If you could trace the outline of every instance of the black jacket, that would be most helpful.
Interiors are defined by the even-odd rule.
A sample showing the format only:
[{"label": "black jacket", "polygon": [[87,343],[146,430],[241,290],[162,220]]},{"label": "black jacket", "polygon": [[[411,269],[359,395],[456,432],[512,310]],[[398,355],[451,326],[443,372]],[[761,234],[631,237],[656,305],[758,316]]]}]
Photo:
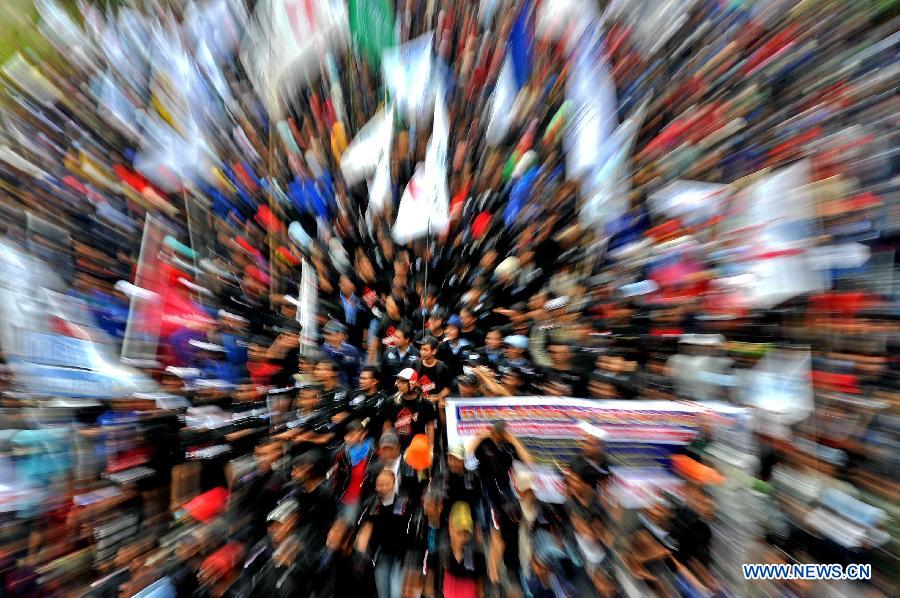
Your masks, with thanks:
[{"label": "black jacket", "polygon": [[[343,498],[349,487],[352,471],[352,466],[346,450],[342,447],[337,453],[335,459],[335,464],[332,476],[332,486],[336,501],[340,502]],[[367,472],[372,462],[375,458],[375,452],[373,450],[368,452],[367,456],[364,459]],[[365,487],[365,476],[363,482],[363,487]]]},{"label": "black jacket", "polygon": [[[401,461],[398,474],[400,479],[399,486],[399,493],[408,497],[414,504],[418,504],[422,496],[427,480],[420,480],[417,472],[403,460],[401,456]],[[361,497],[361,502],[365,502],[372,499],[375,494],[375,481],[381,470],[385,468],[383,462],[379,460],[374,460],[369,465],[365,473],[363,481]]]}]

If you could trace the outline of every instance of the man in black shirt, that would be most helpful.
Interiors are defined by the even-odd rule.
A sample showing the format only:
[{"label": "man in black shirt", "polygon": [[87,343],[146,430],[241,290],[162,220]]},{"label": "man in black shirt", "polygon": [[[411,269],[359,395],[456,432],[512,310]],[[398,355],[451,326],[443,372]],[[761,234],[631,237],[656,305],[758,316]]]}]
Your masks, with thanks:
[{"label": "man in black shirt", "polygon": [[481,481],[477,472],[467,469],[465,465],[467,453],[464,445],[458,444],[449,448],[447,455],[447,471],[445,479],[445,489],[444,508],[442,514],[442,518],[445,524],[452,506],[457,502],[464,502],[469,505],[473,517],[480,521],[483,514]]},{"label": "man in black shirt", "polygon": [[393,388],[393,383],[396,378],[397,373],[403,369],[411,367],[419,356],[417,350],[411,343],[412,331],[405,321],[401,326],[395,328],[393,334],[394,346],[386,348],[381,364],[383,379],[382,387],[386,392]]},{"label": "man in black shirt", "polygon": [[375,562],[375,577],[379,597],[394,596],[397,588],[402,588],[403,580],[403,561],[410,544],[409,528],[411,520],[417,507],[406,497],[395,493],[395,474],[390,470],[381,470],[376,479],[376,495],[365,510],[362,518],[364,522],[357,537],[357,550],[363,553],[377,554]]},{"label": "man in black shirt", "polygon": [[469,308],[464,308],[460,310],[459,316],[461,323],[460,337],[468,341],[472,348],[483,346],[485,341],[485,335],[478,327],[478,320],[473,310]]},{"label": "man in black shirt", "polygon": [[543,387],[544,393],[553,396],[564,396],[582,398],[587,398],[587,385],[585,379],[575,368],[572,362],[572,347],[564,342],[552,341],[547,347],[552,366],[545,371],[545,379]]},{"label": "man in black shirt", "polygon": [[509,475],[510,470],[516,460],[529,464],[533,461],[529,453],[516,438],[507,432],[505,422],[498,420],[490,430],[476,437],[468,448],[470,453],[474,454],[479,464],[478,471],[487,493],[495,509],[503,509],[503,504],[513,496]]},{"label": "man in black shirt", "polygon": [[436,357],[439,342],[435,337],[427,336],[420,341],[420,358],[416,360],[412,368],[418,376],[418,385],[425,397],[434,404],[439,405],[449,395],[452,378],[448,367]]},{"label": "man in black shirt", "polygon": [[396,384],[398,392],[394,400],[388,404],[385,415],[384,430],[394,428],[400,440],[401,446],[405,451],[415,435],[424,433],[428,436],[430,446],[434,445],[434,427],[435,413],[433,405],[427,400],[422,397],[420,390],[415,383],[416,373],[410,367],[401,371],[396,378]]},{"label": "man in black shirt", "polygon": [[[338,364],[332,360],[326,358],[318,360],[314,372],[315,379],[322,385],[320,409],[331,418],[333,424],[338,427],[349,417],[348,396],[348,389],[340,383],[340,370]],[[343,430],[335,430],[336,438],[343,438]]]},{"label": "man in black shirt", "polygon": [[362,368],[359,379],[360,388],[353,394],[349,402],[349,408],[354,419],[361,421],[367,430],[367,436],[376,441],[380,436],[384,427],[385,412],[389,398],[380,388],[380,373],[378,367],[371,365],[367,365]]}]

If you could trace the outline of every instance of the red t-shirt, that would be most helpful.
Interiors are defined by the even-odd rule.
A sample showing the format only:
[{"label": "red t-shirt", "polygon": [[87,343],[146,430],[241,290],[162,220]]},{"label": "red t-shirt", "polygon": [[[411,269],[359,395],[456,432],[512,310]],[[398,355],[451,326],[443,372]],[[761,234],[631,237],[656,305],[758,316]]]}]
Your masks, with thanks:
[{"label": "red t-shirt", "polygon": [[361,488],[367,464],[367,460],[363,459],[356,466],[352,467],[349,485],[341,501],[345,505],[350,505],[358,503],[361,495]]}]

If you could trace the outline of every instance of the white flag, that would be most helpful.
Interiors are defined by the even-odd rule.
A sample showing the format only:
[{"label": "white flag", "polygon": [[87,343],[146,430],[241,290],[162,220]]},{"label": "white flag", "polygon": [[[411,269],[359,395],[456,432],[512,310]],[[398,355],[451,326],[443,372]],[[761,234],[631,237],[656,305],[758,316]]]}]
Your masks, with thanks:
[{"label": "white flag", "polygon": [[431,88],[433,64],[432,54],[433,32],[429,32],[401,46],[386,49],[382,57],[382,71],[384,83],[396,105],[398,111],[409,119],[414,120],[430,107],[435,95]]},{"label": "white flag", "polygon": [[507,54],[502,65],[492,97],[486,133],[486,139],[489,145],[495,146],[500,144],[506,136],[514,116],[514,104],[518,90],[516,86],[511,58]]},{"label": "white flag", "polygon": [[351,186],[371,176],[376,172],[376,168],[385,152],[389,153],[391,141],[393,134],[393,123],[394,117],[393,106],[389,105],[376,113],[358,132],[341,156],[340,164],[342,173],[347,184]]},{"label": "white flag", "polygon": [[446,168],[449,127],[448,117],[444,101],[443,86],[438,84],[436,94],[432,135],[428,143],[424,164],[419,164],[402,197],[393,229],[393,238],[397,243],[404,244],[412,240],[431,234],[444,234],[449,226],[449,195]]}]

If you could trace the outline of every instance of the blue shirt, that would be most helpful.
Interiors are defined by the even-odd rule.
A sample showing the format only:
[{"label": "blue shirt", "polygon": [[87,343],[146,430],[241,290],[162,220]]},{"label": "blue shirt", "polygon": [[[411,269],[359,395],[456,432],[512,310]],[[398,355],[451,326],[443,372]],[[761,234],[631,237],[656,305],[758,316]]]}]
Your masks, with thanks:
[{"label": "blue shirt", "polygon": [[358,382],[358,378],[361,366],[361,359],[359,351],[355,347],[345,342],[338,347],[334,347],[328,344],[324,345],[322,350],[327,356],[338,364],[342,383],[343,384],[352,388],[356,386]]}]

